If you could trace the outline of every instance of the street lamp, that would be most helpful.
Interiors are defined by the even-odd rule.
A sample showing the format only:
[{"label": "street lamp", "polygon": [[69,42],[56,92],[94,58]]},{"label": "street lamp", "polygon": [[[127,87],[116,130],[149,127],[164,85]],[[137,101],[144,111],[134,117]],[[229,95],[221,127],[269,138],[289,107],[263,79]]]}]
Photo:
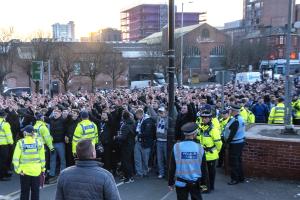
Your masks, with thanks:
[{"label": "street lamp", "polygon": [[[180,61],[181,61],[180,66],[180,86],[184,85],[183,84],[183,24],[184,26],[183,21],[184,19],[183,18],[184,12],[183,14],[184,8],[184,2],[182,2],[182,6],[181,19],[181,53],[180,58],[181,56]],[[189,3],[189,4],[194,2],[191,1],[187,3]]]}]

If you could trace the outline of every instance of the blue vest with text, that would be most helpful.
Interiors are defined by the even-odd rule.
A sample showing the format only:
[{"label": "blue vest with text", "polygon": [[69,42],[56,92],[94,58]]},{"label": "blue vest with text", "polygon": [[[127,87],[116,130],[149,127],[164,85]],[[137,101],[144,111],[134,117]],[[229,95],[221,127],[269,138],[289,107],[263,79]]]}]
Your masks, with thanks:
[{"label": "blue vest with text", "polygon": [[[196,181],[200,178],[202,177],[201,167],[202,163],[202,159],[204,154],[204,150],[202,146],[199,144],[193,141],[182,141],[184,142],[176,143],[173,148],[176,165],[176,171],[175,176],[185,180],[188,181]],[[186,183],[176,180],[175,185],[178,187],[185,187]]]},{"label": "blue vest with text", "polygon": [[239,126],[237,131],[234,137],[230,143],[232,144],[243,143],[245,140],[245,124],[243,119],[240,115],[236,115],[238,116],[233,117],[228,123],[225,128],[224,134],[224,138],[227,140],[229,136],[230,132],[230,130],[229,128],[233,122],[237,121],[239,122]]}]

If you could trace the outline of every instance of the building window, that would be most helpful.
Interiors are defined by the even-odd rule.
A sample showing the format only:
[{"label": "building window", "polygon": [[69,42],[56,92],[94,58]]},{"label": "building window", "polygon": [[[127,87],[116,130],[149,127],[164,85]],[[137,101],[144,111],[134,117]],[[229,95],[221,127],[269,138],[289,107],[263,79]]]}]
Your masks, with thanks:
[{"label": "building window", "polygon": [[279,39],[279,44],[282,45],[284,44],[284,36],[280,36]]},{"label": "building window", "polygon": [[204,39],[206,39],[210,37],[210,34],[208,29],[203,29],[202,32],[201,37]]},{"label": "building window", "polygon": [[283,49],[278,49],[278,56],[279,58],[283,58],[284,57],[284,53]]},{"label": "building window", "polygon": [[80,63],[75,63],[74,66],[74,74],[78,76],[79,74],[80,76],[81,70]]}]

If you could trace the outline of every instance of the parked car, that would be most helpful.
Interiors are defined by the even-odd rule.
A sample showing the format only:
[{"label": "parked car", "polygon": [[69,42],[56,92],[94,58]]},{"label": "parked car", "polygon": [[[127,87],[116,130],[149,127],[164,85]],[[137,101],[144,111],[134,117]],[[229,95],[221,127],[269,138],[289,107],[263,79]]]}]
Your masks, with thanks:
[{"label": "parked car", "polygon": [[29,95],[31,95],[31,88],[27,87],[17,87],[13,88],[8,88],[4,90],[3,95],[6,96],[14,95],[15,96],[22,96],[22,94],[27,93]]}]

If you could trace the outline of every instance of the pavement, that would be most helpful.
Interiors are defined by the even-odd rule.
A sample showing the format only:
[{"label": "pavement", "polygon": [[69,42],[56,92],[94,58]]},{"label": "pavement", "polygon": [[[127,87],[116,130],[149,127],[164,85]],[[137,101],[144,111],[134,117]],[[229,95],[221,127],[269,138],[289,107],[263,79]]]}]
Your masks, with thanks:
[{"label": "pavement", "polygon": [[[218,169],[217,172],[215,191],[209,194],[203,194],[203,200],[296,200],[300,199],[300,181],[284,181],[260,179],[252,178],[243,183],[233,186],[226,185],[229,178],[224,175],[222,170]],[[155,176],[149,176],[151,177],[135,180],[135,183],[124,184],[116,178],[116,182],[122,199],[125,200],[172,200],[176,199],[176,193],[173,191],[169,191],[166,180],[159,179]],[[13,176],[11,181],[5,182],[0,182],[0,200],[18,200],[20,195],[19,176]],[[55,200],[56,183],[52,185],[46,185],[40,192],[40,200]]]}]

